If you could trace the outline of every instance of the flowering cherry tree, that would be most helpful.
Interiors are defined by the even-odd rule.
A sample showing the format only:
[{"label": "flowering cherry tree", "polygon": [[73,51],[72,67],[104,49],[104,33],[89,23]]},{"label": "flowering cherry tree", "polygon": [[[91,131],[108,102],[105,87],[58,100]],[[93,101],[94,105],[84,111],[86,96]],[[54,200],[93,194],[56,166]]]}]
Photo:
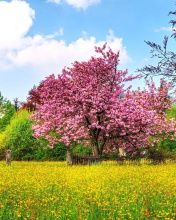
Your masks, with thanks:
[{"label": "flowering cherry tree", "polygon": [[[36,110],[30,119],[34,121],[33,129],[35,138],[43,136],[50,142],[50,147],[53,147],[58,141],[63,142],[68,146],[75,142],[84,144],[92,147],[93,155],[100,155],[104,152],[109,152],[116,151],[120,148],[129,151],[136,151],[138,148],[145,147],[160,140],[156,137],[165,138],[169,135],[175,133],[175,122],[173,119],[167,120],[165,110],[171,107],[171,101],[167,96],[169,85],[162,80],[162,87],[156,88],[154,83],[148,83],[148,89],[141,91],[130,91],[130,87],[125,89],[124,84],[138,77],[139,76],[128,76],[127,70],[124,71],[118,70],[119,58],[119,53],[115,53],[104,45],[102,48],[96,47],[95,50],[101,56],[93,57],[88,62],[74,62],[71,68],[63,69],[62,74],[57,76],[51,75],[45,79],[40,87],[40,100],[36,106]],[[154,136],[156,138],[150,139]]]}]

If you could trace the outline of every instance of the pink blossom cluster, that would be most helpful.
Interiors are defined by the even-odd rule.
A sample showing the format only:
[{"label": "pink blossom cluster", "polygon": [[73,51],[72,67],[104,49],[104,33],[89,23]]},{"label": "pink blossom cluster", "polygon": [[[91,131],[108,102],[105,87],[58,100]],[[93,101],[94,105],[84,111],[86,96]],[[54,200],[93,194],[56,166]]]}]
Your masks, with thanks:
[{"label": "pink blossom cluster", "polygon": [[[146,147],[162,139],[175,134],[176,130],[176,123],[173,119],[167,120],[165,110],[170,108],[172,103],[167,95],[168,94],[169,84],[161,80],[162,87],[157,88],[154,83],[147,82],[148,89],[143,90],[131,91],[131,87],[125,88],[125,83],[134,79],[138,78],[138,76],[129,76],[127,71],[118,70],[119,58],[119,52],[115,53],[105,45],[101,48],[97,47],[96,52],[101,55],[98,57],[92,57],[88,62],[74,62],[71,68],[63,69],[62,74],[57,76],[51,75],[42,82],[42,87],[40,90],[40,103],[31,118],[34,122],[33,128],[36,139],[43,136],[49,141],[52,148],[58,141],[63,142],[68,146],[75,142],[77,143],[88,144],[92,147],[94,155],[102,154],[103,150],[105,152],[115,151],[119,148],[129,151],[135,151],[142,147]],[[123,98],[120,97],[123,93]]]}]

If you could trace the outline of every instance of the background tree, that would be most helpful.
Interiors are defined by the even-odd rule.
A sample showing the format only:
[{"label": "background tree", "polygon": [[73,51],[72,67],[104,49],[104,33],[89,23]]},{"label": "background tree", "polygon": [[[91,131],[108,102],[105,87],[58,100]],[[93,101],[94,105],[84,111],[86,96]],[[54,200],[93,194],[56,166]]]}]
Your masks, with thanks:
[{"label": "background tree", "polygon": [[0,133],[4,131],[9,123],[10,123],[10,121],[15,112],[15,109],[12,103],[2,96],[0,92]]},{"label": "background tree", "polygon": [[[115,53],[110,49],[106,50],[106,44],[102,48],[96,48],[96,52],[100,54],[100,57],[92,57],[88,62],[75,62],[72,68],[64,69],[61,75],[56,78],[54,75],[49,76],[42,84],[40,91],[40,104],[36,106],[37,109],[31,117],[35,124],[33,126],[35,138],[44,137],[50,142],[50,148],[60,141],[69,146],[75,143],[91,146],[94,155],[101,155],[103,151],[106,152],[116,151],[120,148],[130,151],[135,151],[139,148],[147,146],[153,142],[158,142],[157,138],[152,140],[151,137],[159,135],[160,138],[166,138],[171,133],[175,133],[175,121],[166,119],[165,109],[171,107],[171,101],[167,96],[169,85],[162,80],[162,88],[156,88],[154,83],[148,83],[148,89],[143,91],[137,91],[131,92],[130,88],[124,89],[124,83],[138,77],[127,76],[127,71],[122,71],[117,69],[119,62],[119,53]],[[124,97],[120,99],[122,92]]]},{"label": "background tree", "polygon": [[14,106],[16,111],[18,111],[20,107],[20,103],[18,99],[19,98],[14,98],[13,100]]},{"label": "background tree", "polygon": [[[136,69],[138,70],[136,71],[141,73],[141,77],[143,77],[146,79],[150,77],[156,76],[160,76],[164,79],[167,80],[172,81],[173,85],[175,85],[176,81],[176,55],[175,51],[169,51],[167,50],[168,40],[169,39],[168,36],[165,36],[163,42],[163,46],[161,46],[158,44],[154,43],[150,41],[145,41],[151,48],[152,59],[153,57],[158,58],[159,60],[158,64],[156,66],[150,65],[144,67],[140,69]],[[175,27],[176,23],[176,20],[170,20],[170,22],[168,22],[172,24],[173,35],[172,33],[171,37],[175,40],[176,40],[176,31]],[[168,15],[176,15],[176,11],[172,11],[168,13],[170,14]]]},{"label": "background tree", "polygon": [[[173,32],[172,36],[175,40],[176,38],[176,29],[175,28],[176,24],[176,20],[170,20],[169,24],[170,22],[172,25],[173,30],[172,28]],[[176,11],[171,11],[170,10],[169,15],[176,15]],[[175,4],[176,6],[176,3]]]},{"label": "background tree", "polygon": [[41,81],[39,85],[36,89],[36,86],[35,86],[30,90],[28,95],[27,100],[26,102],[22,102],[21,105],[22,108],[25,109],[26,109],[31,112],[36,110],[36,106],[37,104],[41,104],[40,93],[41,90],[43,86],[43,84]]},{"label": "background tree", "polygon": [[5,136],[5,131],[7,127],[10,123],[10,121],[13,116],[15,112],[15,109],[13,104],[1,95],[1,92],[0,94],[0,160],[5,158],[5,140],[6,134]]}]

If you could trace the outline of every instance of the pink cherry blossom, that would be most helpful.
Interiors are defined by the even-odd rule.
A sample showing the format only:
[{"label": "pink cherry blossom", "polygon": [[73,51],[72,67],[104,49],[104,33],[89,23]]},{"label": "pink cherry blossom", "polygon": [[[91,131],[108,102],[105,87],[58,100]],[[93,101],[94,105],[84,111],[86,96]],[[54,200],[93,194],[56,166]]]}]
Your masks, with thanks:
[{"label": "pink cherry blossom", "polygon": [[[131,91],[131,86],[125,89],[124,84],[135,79],[139,76],[129,76],[127,71],[118,70],[119,58],[119,52],[115,53],[105,45],[102,48],[96,47],[96,52],[101,55],[98,57],[92,57],[88,62],[74,62],[71,68],[63,69],[62,73],[56,77],[52,74],[44,80],[40,89],[40,104],[36,105],[36,110],[30,119],[34,122],[33,128],[35,138],[43,136],[50,142],[52,148],[58,141],[65,143],[68,146],[74,142],[81,143],[85,145],[89,144],[92,148],[94,155],[100,155],[104,152],[110,152],[120,148],[127,151],[135,151],[142,147],[146,148],[150,145],[156,143],[159,139],[163,139],[176,133],[176,125],[175,121],[166,119],[165,109],[171,108],[171,101],[167,95],[168,91],[170,85],[162,80],[162,87],[157,88],[154,83],[147,82],[148,87],[144,90]],[[121,98],[121,93],[124,96]]]}]

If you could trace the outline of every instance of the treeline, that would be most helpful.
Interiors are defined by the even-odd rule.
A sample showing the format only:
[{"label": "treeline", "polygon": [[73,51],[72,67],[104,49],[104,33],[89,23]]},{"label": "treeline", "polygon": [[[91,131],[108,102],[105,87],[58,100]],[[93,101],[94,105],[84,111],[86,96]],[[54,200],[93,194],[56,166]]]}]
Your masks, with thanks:
[{"label": "treeline", "polygon": [[[9,101],[0,96],[0,116],[1,114],[0,123],[0,159],[4,161],[6,149],[11,149],[12,153],[12,160],[22,161],[20,160],[28,161],[33,160],[38,161],[42,161],[46,160],[51,161],[62,161],[66,159],[66,154],[67,148],[64,143],[57,143],[53,149],[47,148],[48,142],[45,138],[39,138],[38,140],[33,137],[33,132],[31,128],[32,124],[31,120],[29,118],[32,113],[24,109],[20,109],[16,112],[15,106]],[[154,160],[155,157],[160,157],[161,159],[164,157],[174,158],[176,154],[176,142],[168,138],[168,139],[162,141],[156,146],[149,149],[147,155],[142,155]],[[91,148],[86,148],[80,145],[76,145],[72,147],[74,154],[83,155],[92,153]],[[176,106],[173,106],[168,113],[168,118],[176,118]],[[140,154],[136,154],[133,158],[138,158],[142,156]],[[127,157],[131,158],[131,155],[127,155]],[[115,156],[111,154],[107,156]]]}]

